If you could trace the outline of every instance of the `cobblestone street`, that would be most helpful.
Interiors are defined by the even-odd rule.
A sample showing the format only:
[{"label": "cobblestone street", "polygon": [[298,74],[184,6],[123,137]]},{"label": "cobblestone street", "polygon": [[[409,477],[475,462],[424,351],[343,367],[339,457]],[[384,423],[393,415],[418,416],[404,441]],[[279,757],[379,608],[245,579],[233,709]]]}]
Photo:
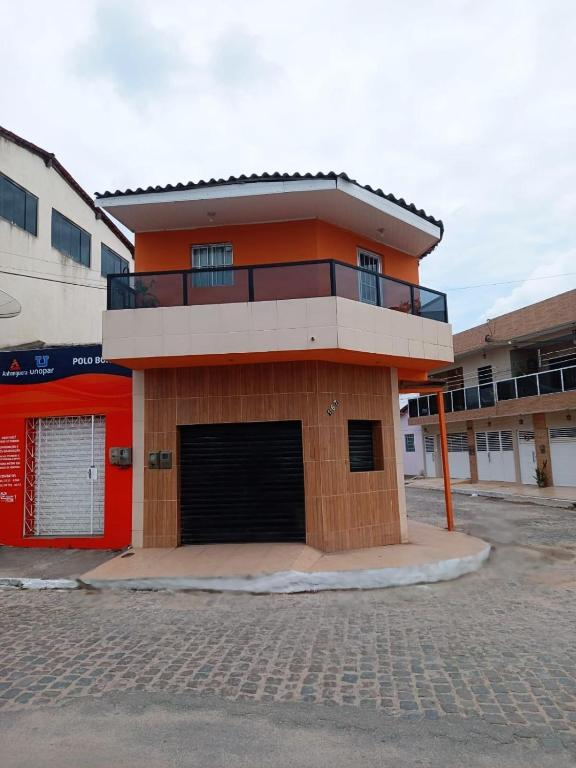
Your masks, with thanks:
[{"label": "cobblestone street", "polygon": [[[481,572],[449,583],[373,591],[264,596],[197,593],[136,593],[1,591],[0,703],[4,713],[61,706],[75,699],[125,693],[215,696],[238,702],[287,702],[336,708],[361,708],[404,720],[482,723],[491,726],[495,739],[504,738],[576,755],[576,541],[575,512],[478,498],[454,497],[459,529],[484,537],[496,546],[491,559]],[[410,515],[416,519],[441,524],[441,493],[408,489]]]}]

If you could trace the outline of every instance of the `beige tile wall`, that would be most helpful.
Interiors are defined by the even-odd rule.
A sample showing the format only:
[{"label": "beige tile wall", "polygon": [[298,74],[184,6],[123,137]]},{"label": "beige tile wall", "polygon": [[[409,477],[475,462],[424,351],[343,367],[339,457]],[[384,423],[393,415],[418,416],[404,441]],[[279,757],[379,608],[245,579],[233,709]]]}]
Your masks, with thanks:
[{"label": "beige tile wall", "polygon": [[263,302],[108,311],[104,313],[103,330],[103,352],[107,359],[114,360],[198,355],[343,349],[381,355],[449,362],[453,360],[451,325],[339,297],[318,297],[314,298]]}]

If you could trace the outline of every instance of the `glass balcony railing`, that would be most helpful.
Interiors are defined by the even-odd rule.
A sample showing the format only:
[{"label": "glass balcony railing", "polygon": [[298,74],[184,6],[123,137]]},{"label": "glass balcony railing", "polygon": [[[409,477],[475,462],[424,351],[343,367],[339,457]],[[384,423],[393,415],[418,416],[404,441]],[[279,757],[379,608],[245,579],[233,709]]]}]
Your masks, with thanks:
[{"label": "glass balcony railing", "polygon": [[126,274],[113,274],[108,276],[108,309],[112,310],[263,301],[330,296],[338,296],[443,322],[448,322],[446,294],[334,260],[319,260],[254,266],[204,268],[181,271],[169,271]]},{"label": "glass balcony railing", "polygon": [[[443,393],[445,411],[448,413],[481,409],[494,406],[499,402],[528,397],[576,390],[576,365],[526,375],[449,391]],[[409,409],[409,416],[413,418],[438,414],[437,395],[433,394],[410,399],[408,403]]]}]

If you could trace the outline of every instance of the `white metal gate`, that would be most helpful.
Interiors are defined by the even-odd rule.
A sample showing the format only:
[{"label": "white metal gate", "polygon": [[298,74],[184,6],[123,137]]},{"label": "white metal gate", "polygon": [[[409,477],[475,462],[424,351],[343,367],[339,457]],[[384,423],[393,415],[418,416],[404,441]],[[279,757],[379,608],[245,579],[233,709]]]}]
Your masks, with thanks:
[{"label": "white metal gate", "polygon": [[468,449],[467,432],[462,433],[449,433],[447,436],[448,454],[450,473],[450,477],[456,479],[467,479],[471,478],[469,453]]},{"label": "white metal gate", "polygon": [[431,435],[425,435],[425,471],[427,477],[437,477],[435,446],[435,436]]},{"label": "white metal gate", "polygon": [[521,483],[534,485],[537,483],[536,478],[536,469],[537,465],[536,458],[536,451],[534,435],[534,431],[518,431],[519,460],[520,466]]},{"label": "white metal gate", "polygon": [[104,493],[105,420],[103,416],[72,416],[62,417],[39,418],[30,420],[27,438],[25,535],[42,536],[74,536],[99,535],[103,534]]},{"label": "white metal gate", "polygon": [[550,428],[549,432],[550,444],[550,451],[552,466],[552,481],[555,486],[576,486],[576,427],[562,427],[558,428]]},{"label": "white metal gate", "polygon": [[506,430],[502,431],[476,432],[476,443],[478,474],[479,480],[516,482],[516,475],[514,457],[514,449],[512,431]]}]

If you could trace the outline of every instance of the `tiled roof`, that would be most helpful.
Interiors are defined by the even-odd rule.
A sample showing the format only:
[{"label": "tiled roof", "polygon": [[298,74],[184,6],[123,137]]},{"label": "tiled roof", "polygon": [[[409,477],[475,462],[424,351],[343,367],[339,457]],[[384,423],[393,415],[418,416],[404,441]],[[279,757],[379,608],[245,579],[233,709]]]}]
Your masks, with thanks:
[{"label": "tiled roof", "polygon": [[61,164],[57,159],[54,154],[47,151],[3,127],[0,125],[0,138],[3,138],[25,149],[41,158],[47,167],[52,167],[82,199],[122,242],[132,254],[134,251],[134,246],[123,233],[105,213],[95,205],[93,200],[90,196]]},{"label": "tiled roof", "polygon": [[207,181],[190,182],[171,185],[132,189],[111,191],[96,194],[97,199],[104,199],[114,197],[190,190],[224,185],[239,184],[246,184],[260,182],[311,180],[334,180],[341,179],[388,200],[439,227],[441,231],[441,238],[444,230],[443,222],[429,215],[423,210],[417,208],[413,203],[408,203],[402,198],[398,198],[389,193],[384,193],[381,188],[375,189],[369,185],[362,185],[344,173],[329,172],[325,173],[321,172],[315,174],[285,173],[276,172],[259,174],[232,176],[227,179],[211,179]]}]

